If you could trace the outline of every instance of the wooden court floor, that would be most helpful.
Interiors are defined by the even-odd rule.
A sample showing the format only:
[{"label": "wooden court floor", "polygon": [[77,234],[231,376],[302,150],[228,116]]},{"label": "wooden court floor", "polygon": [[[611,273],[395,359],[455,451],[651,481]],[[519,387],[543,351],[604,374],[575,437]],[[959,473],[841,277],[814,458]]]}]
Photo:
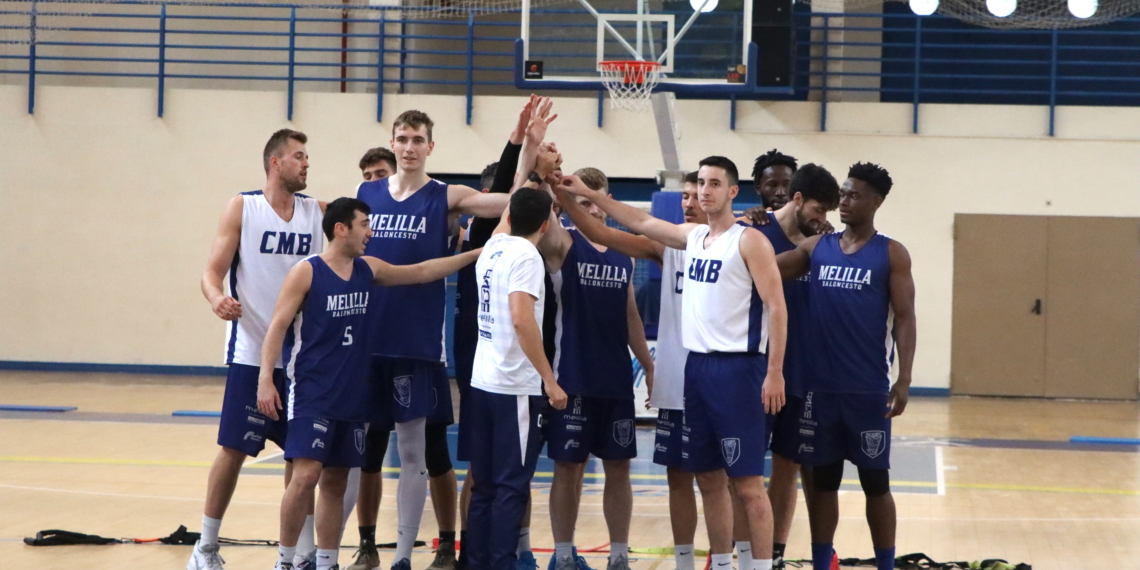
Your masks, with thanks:
[{"label": "wooden court floor", "polygon": [[[1140,569],[1140,485],[1140,448],[1067,445],[1073,435],[1137,438],[1140,433],[1137,403],[1085,402],[960,398],[913,398],[905,415],[894,423],[895,446],[936,446],[940,476],[933,482],[913,484],[926,491],[896,493],[899,517],[898,553],[923,552],[938,561],[996,558],[1029,563],[1039,570],[1086,568]],[[175,423],[166,419],[175,409],[219,410],[223,389],[220,379],[99,374],[0,372],[0,404],[78,406],[78,411],[55,415],[0,412],[0,568],[179,569],[185,566],[190,547],[130,545],[37,548],[24,545],[21,539],[43,529],[63,529],[115,537],[147,538],[165,536],[182,524],[198,531],[208,468],[215,454],[216,424],[206,421]],[[278,476],[243,476],[221,531],[223,537],[275,540],[282,483]],[[664,486],[637,484],[631,547],[665,547],[671,544]],[[841,557],[872,555],[860,492],[846,492],[841,498],[841,522],[835,545]],[[583,549],[607,543],[597,483],[586,485],[576,542]],[[223,553],[229,570],[272,569],[276,550],[269,547],[225,547]],[[532,538],[535,548],[551,547],[545,483],[536,485]],[[788,545],[788,558],[807,557],[811,551],[802,499]],[[386,480],[378,538],[383,541],[395,540],[394,480]],[[636,570],[673,570],[669,556],[637,556],[631,565]],[[428,503],[420,538],[432,539],[437,529]],[[418,549],[413,560],[414,569],[425,569],[433,557],[428,549]],[[604,555],[587,556],[591,566],[604,568]],[[352,548],[341,550],[342,567],[351,562]],[[343,542],[356,543],[354,522]],[[391,562],[391,551],[381,553],[384,566]],[[706,544],[702,525],[696,542]]]}]

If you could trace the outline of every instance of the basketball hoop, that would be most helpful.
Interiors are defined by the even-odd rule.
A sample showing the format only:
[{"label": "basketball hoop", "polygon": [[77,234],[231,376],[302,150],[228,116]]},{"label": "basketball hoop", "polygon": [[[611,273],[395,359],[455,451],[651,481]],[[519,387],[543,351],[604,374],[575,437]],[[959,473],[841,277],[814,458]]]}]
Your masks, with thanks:
[{"label": "basketball hoop", "polygon": [[603,84],[607,87],[611,97],[611,108],[638,111],[645,111],[651,109],[650,95],[663,75],[661,64],[653,61],[604,61],[597,64]]}]

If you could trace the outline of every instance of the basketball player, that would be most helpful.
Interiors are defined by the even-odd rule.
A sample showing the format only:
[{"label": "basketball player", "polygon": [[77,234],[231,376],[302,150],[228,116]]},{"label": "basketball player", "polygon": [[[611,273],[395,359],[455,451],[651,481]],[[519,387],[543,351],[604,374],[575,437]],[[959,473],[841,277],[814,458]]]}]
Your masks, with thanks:
[{"label": "basketball player", "polygon": [[377,147],[367,151],[360,161],[359,165],[365,182],[370,181],[379,180],[390,176],[396,172],[396,161],[395,156],[391,150],[381,147]]},{"label": "basketball player", "polygon": [[[785,360],[785,381],[786,405],[774,418],[771,430],[772,469],[768,489],[774,520],[773,568],[782,568],[785,548],[794,516],[800,458],[799,418],[803,408],[803,390],[805,372],[813,355],[808,297],[810,285],[809,276],[785,282],[783,289],[788,315],[788,330]],[[816,233],[830,211],[838,207],[839,187],[834,177],[825,169],[814,164],[807,164],[797,170],[791,178],[789,189],[792,199],[775,213],[767,213],[768,223],[755,227],[766,236],[777,254],[792,250]],[[803,470],[805,498],[810,506],[812,493],[810,467]],[[737,531],[735,539],[739,541],[748,539]]]},{"label": "basketball player", "polygon": [[376,258],[361,258],[371,234],[367,205],[353,198],[341,198],[329,204],[322,226],[330,245],[323,254],[311,256],[291,269],[281,289],[262,350],[257,402],[259,412],[278,422],[283,400],[269,369],[285,353],[284,363],[290,383],[288,418],[294,434],[286,442],[286,458],[295,461],[295,472],[282,499],[280,548],[277,570],[310,567],[304,555],[296,556],[296,541],[304,521],[308,499],[320,481],[321,492],[316,511],[318,543],[316,570],[336,569],[343,500],[349,469],[362,464],[370,390],[367,373],[369,297],[374,285],[392,286],[428,282],[445,277],[476,258],[476,252],[433,260],[410,266],[392,266]]},{"label": "basketball player", "polygon": [[[460,398],[460,412],[461,422],[469,401],[468,394],[472,376],[472,369],[479,336],[477,323],[478,293],[474,265],[469,265],[458,273],[455,315],[455,356],[456,380]],[[488,165],[481,174],[481,186],[484,193],[508,193],[513,185],[516,168],[529,119],[529,109],[525,109],[498,162]],[[472,218],[460,244],[461,251],[467,251],[485,245],[500,220],[492,218]],[[460,522],[460,544],[467,544],[468,515],[473,479],[469,470],[464,480],[459,500]],[[465,431],[460,429],[456,453],[458,460],[469,461]],[[461,549],[457,561],[456,568],[461,570],[466,567],[466,551]]]},{"label": "basketball player", "polygon": [[[763,481],[764,459],[768,436],[766,419],[756,412],[777,413],[784,403],[783,357],[786,335],[786,311],[772,247],[759,231],[736,224],[731,205],[739,190],[736,166],[727,158],[715,156],[702,160],[698,172],[698,202],[708,216],[708,225],[669,223],[608,197],[597,198],[599,207],[626,227],[675,248],[686,247],[682,329],[684,345],[690,351],[685,370],[685,409],[682,454],[684,469],[695,473],[707,513],[728,513],[732,508],[725,475],[732,480],[746,513],[754,552],[753,570],[771,569],[772,515]],[[714,570],[731,568],[732,520],[723,516],[706,517]],[[567,177],[562,186],[576,195],[591,195],[588,188],[574,177]]]},{"label": "basketball player", "polygon": [[[779,258],[780,271],[787,280],[810,274],[810,311],[815,351],[811,360],[813,367],[806,383],[800,431],[804,436],[802,461],[812,466],[815,494],[809,505],[814,569],[828,570],[832,561],[833,538],[838,522],[838,496],[845,458],[856,465],[866,500],[866,513],[879,570],[894,569],[896,511],[889,485],[891,418],[902,415],[908,400],[916,337],[913,282],[910,255],[902,244],[876,231],[873,218],[893,185],[887,170],[873,164],[859,163],[852,166],[840,190],[839,211],[846,228],[843,232],[810,238]],[[890,386],[890,370],[897,344],[900,371],[895,386]]]},{"label": "basketball player", "polygon": [[[201,291],[218,317],[229,322],[226,346],[227,381],[217,442],[221,448],[210,470],[201,536],[187,565],[187,570],[218,570],[224,568],[217,541],[220,524],[230,502],[245,458],[259,454],[268,438],[284,448],[287,424],[257,412],[256,389],[262,345],[277,295],[291,267],[308,256],[321,253],[324,244],[321,236],[322,204],[298,192],[306,188],[308,162],[306,134],[283,128],[272,135],[263,150],[263,165],[267,176],[264,188],[233,197],[223,213],[201,282]],[[285,389],[286,380],[279,361],[274,363],[273,377],[280,391]],[[292,464],[286,464],[286,485],[292,474]],[[226,291],[222,284],[228,275]]]},{"label": "basketball player", "polygon": [[[681,454],[684,382],[683,372],[688,353],[681,341],[681,296],[684,272],[684,250],[671,248],[651,239],[606,226],[583,208],[590,201],[570,195],[560,186],[554,186],[558,199],[577,228],[591,242],[600,244],[632,257],[654,261],[662,267],[661,308],[655,357],[655,370],[648,405],[659,409],[653,462],[666,467],[669,490],[670,519],[674,543],[674,555],[678,570],[694,570],[694,540],[697,523],[696,497],[693,489],[694,475],[683,470]],[[686,174],[680,196],[685,223],[707,224],[707,214],[699,208],[697,197],[697,171]]]},{"label": "basketball player", "polygon": [[520,523],[530,497],[530,485],[542,445],[540,414],[544,387],[552,408],[564,409],[568,397],[558,385],[544,351],[539,324],[543,319],[544,266],[536,245],[551,225],[551,198],[547,192],[526,186],[512,193],[509,212],[477,263],[477,273],[480,277],[479,340],[469,396],[471,401],[461,429],[467,432],[473,477],[473,493],[469,513],[469,544],[464,544],[468,567],[474,570],[511,570],[515,569]]},{"label": "basketball player", "polygon": [[[628,351],[632,350],[645,371],[647,384],[652,385],[654,366],[636,305],[632,283],[633,264],[630,258],[612,249],[591,242],[578,231],[554,223],[539,245],[558,298],[555,371],[559,386],[569,394],[569,403],[565,411],[553,413],[548,428],[548,455],[555,463],[550,499],[551,524],[556,546],[551,569],[573,570],[577,564],[573,541],[585,465],[591,453],[602,460],[605,473],[603,504],[610,540],[609,570],[628,570],[628,540],[632,509],[632,488],[629,475],[630,459],[636,456],[633,370]],[[577,170],[574,177],[600,195],[608,195],[608,180],[602,172],[592,167]],[[582,197],[582,207],[603,224],[605,213]],[[546,172],[534,172],[531,181],[541,182]]]},{"label": "basketball player", "polygon": [[[373,373],[376,381],[384,387],[380,401],[390,407],[398,436],[401,470],[397,498],[397,547],[392,568],[396,570],[410,570],[410,555],[415,541],[426,496],[428,460],[424,453],[427,418],[434,406],[450,415],[450,403],[443,405],[450,397],[450,386],[439,382],[443,348],[445,299],[443,279],[429,284],[375,290],[376,309],[373,319]],[[434,147],[431,118],[419,111],[407,111],[394,120],[391,146],[397,157],[397,173],[389,178],[360,185],[356,196],[370,206],[373,238],[368,245],[368,254],[392,263],[409,264],[449,255],[448,230],[450,221],[462,213],[489,218],[501,215],[509,197],[501,194],[485,194],[465,186],[447,184],[428,177],[425,164]],[[428,447],[434,461],[451,469],[444,431],[442,444]],[[542,116],[545,121],[553,120],[553,116]]]}]

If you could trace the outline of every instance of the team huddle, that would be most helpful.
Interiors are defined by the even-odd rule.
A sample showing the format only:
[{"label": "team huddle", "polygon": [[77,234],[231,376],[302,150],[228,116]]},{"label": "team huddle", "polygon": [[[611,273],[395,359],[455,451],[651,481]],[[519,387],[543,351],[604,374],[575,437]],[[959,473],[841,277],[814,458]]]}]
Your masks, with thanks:
[{"label": "team huddle", "polygon": [[[676,568],[695,570],[696,484],[703,502],[713,570],[731,570],[735,548],[739,570],[781,569],[801,480],[810,520],[814,569],[831,570],[845,459],[857,466],[879,569],[894,568],[895,509],[889,486],[890,422],[906,408],[915,343],[914,292],[909,255],[901,244],[875,231],[874,216],[893,184],[886,170],[869,163],[854,164],[841,186],[825,168],[773,151],[757,158],[753,174],[762,205],[736,217],[731,204],[739,191],[737,167],[727,157],[709,156],[685,177],[680,199],[685,223],[672,224],[610,197],[606,175],[588,166],[566,175],[557,145],[545,137],[554,115],[551,100],[532,96],[523,107],[499,161],[484,170],[480,190],[433,180],[425,173],[434,124],[422,111],[406,111],[393,122],[391,149],[371,149],[359,163],[364,179],[355,196],[324,203],[305,196],[308,162],[305,134],[287,129],[274,133],[264,149],[265,188],[234,197],[223,214],[202,281],[202,292],[227,327],[226,362],[229,366],[216,458],[210,473],[202,529],[187,570],[221,570],[218,532],[246,456],[258,456],[268,438],[282,448],[287,459],[276,570],[338,570],[338,547],[352,511],[357,512],[361,546],[348,570],[377,570],[376,524],[382,490],[380,473],[391,430],[396,432],[400,466],[394,570],[409,570],[429,487],[439,530],[439,546],[429,570],[530,570],[538,567],[530,546],[531,483],[542,448],[554,463],[549,509],[554,548],[549,570],[590,570],[575,548],[574,535],[586,463],[593,454],[604,467],[603,509],[611,543],[607,570],[628,570],[633,497],[629,461],[637,456],[633,357],[645,372],[650,406],[658,409],[653,462],[666,467]],[[458,458],[470,464],[460,493],[451,463],[446,427],[454,421],[444,345],[445,277],[458,271],[454,366],[460,397]],[[655,364],[634,298],[632,257],[654,261],[663,269]],[[838,207],[845,229],[834,233],[825,216]],[[765,456],[772,451],[771,479],[765,486]],[[607,216],[631,229],[631,233],[606,226]],[[889,381],[897,349],[898,380]]]}]

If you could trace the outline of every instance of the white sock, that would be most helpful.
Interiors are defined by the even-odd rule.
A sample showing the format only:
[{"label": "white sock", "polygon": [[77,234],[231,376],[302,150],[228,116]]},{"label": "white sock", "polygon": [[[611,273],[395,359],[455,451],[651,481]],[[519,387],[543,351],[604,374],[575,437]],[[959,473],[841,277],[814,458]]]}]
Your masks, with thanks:
[{"label": "white sock", "polygon": [[314,523],[314,515],[310,514],[306,518],[296,543],[296,552],[302,557],[306,557],[316,549]]},{"label": "white sock", "polygon": [[715,554],[711,554],[711,561],[710,570],[732,570],[732,562],[733,554],[731,553]]},{"label": "white sock", "polygon": [[516,552],[518,554],[531,551],[532,550],[530,540],[530,530],[528,526],[527,528],[520,528],[518,546]]},{"label": "white sock", "polygon": [[397,448],[401,463],[401,468],[397,492],[397,546],[394,558],[394,563],[410,558],[418,532],[426,500],[428,481],[425,452],[425,434],[426,418],[420,418],[409,422],[396,424],[397,440]]},{"label": "white sock", "polygon": [[338,562],[338,549],[325,550],[323,549],[317,549],[316,564],[317,570],[331,570]]},{"label": "white sock", "polygon": [[760,560],[758,559],[753,559],[752,566],[752,570],[772,570],[773,562],[771,559]]},{"label": "white sock", "polygon": [[278,564],[292,564],[295,557],[296,547],[287,547],[279,545],[279,553]]},{"label": "white sock", "polygon": [[736,541],[735,546],[737,554],[738,564],[739,570],[751,570],[753,567],[752,551],[750,541]]},{"label": "white sock", "polygon": [[694,551],[695,549],[693,544],[688,544],[684,545],[674,545],[674,556],[677,570],[695,570],[695,558]]},{"label": "white sock", "polygon": [[628,559],[629,548],[627,543],[615,543],[610,544],[610,551],[609,560],[611,563],[616,562],[624,558]]},{"label": "white sock", "polygon": [[203,516],[200,543],[201,545],[212,544],[217,544],[218,542],[219,531],[221,523],[221,519],[217,519],[206,516]]},{"label": "white sock", "polygon": [[344,506],[340,540],[338,540],[338,545],[342,542],[344,533],[351,515],[356,505],[358,494],[359,494],[360,468],[351,468],[349,472],[344,500]]},{"label": "white sock", "polygon": [[564,543],[555,543],[555,555],[557,560],[569,559],[573,557],[573,542],[566,542]]}]

